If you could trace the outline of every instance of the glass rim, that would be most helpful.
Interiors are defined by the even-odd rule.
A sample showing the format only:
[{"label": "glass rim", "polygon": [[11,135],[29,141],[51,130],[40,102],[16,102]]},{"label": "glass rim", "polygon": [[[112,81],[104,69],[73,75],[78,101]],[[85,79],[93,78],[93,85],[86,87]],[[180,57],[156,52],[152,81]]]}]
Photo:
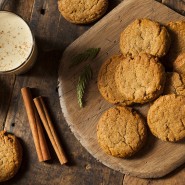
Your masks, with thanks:
[{"label": "glass rim", "polygon": [[29,29],[31,34],[32,40],[33,44],[32,42],[32,47],[30,52],[28,56],[21,65],[17,66],[17,67],[10,70],[2,71],[1,69],[0,72],[1,74],[10,73],[12,73],[20,68],[28,62],[32,56],[34,52],[35,48],[35,38],[33,33],[28,23],[19,15],[10,11],[4,10],[0,10],[0,13],[3,12],[9,13],[14,15],[18,17],[26,24]]}]

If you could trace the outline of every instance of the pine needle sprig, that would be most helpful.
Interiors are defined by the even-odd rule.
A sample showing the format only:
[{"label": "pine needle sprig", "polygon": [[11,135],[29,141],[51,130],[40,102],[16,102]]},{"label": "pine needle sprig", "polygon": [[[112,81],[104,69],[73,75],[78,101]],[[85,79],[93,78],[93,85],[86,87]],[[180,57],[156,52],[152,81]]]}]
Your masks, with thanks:
[{"label": "pine needle sprig", "polygon": [[91,68],[89,64],[88,66],[85,66],[80,76],[79,77],[78,83],[77,86],[77,95],[78,103],[81,109],[83,106],[83,97],[85,90],[86,87],[89,82],[92,78],[93,73]]},{"label": "pine needle sprig", "polygon": [[77,55],[72,58],[72,62],[70,66],[68,67],[70,68],[79,64],[82,62],[83,62],[90,58],[90,59],[94,59],[98,54],[100,50],[100,48],[90,48],[84,51],[84,52]]},{"label": "pine needle sprig", "polygon": [[89,58],[92,59],[96,58],[96,57],[100,51],[100,48],[89,48],[87,51],[88,54],[89,52]]}]

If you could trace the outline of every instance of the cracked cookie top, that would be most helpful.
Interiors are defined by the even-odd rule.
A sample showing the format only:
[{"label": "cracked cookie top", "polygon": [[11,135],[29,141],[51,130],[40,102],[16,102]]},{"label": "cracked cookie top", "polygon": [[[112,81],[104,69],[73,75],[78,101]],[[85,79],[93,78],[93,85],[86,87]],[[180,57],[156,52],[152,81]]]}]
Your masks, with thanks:
[{"label": "cracked cookie top", "polygon": [[180,74],[185,75],[185,49],[184,52],[183,52],[179,55],[178,56],[174,62],[173,65],[173,70],[179,73]]},{"label": "cracked cookie top", "polygon": [[79,24],[83,24],[90,23],[100,18],[106,11],[108,7],[108,0],[67,0],[58,0],[58,7],[60,12],[64,17],[67,20],[73,23]]},{"label": "cracked cookie top", "polygon": [[170,72],[166,74],[166,80],[167,78],[165,85],[163,94],[171,94],[184,95],[185,97],[185,78],[184,76],[179,74],[176,72]]},{"label": "cracked cookie top", "polygon": [[156,98],[162,93],[164,87],[165,79],[165,71],[163,65],[159,63],[157,58],[152,57],[151,55],[145,54],[141,54],[134,58],[133,59],[128,57],[122,60],[118,66],[116,70],[115,76],[115,80],[117,87],[120,92],[126,98],[124,99],[133,103],[145,103],[155,99]]},{"label": "cracked cookie top", "polygon": [[102,116],[99,121],[97,127],[97,134],[98,142],[103,150],[108,154],[117,157],[121,157],[125,158],[131,156],[141,148],[145,142],[147,134],[147,129],[146,131],[145,123],[143,119],[140,115],[128,108],[119,106],[117,106],[107,110]]},{"label": "cracked cookie top", "polygon": [[147,121],[148,121],[148,125],[152,133],[158,138],[164,141],[169,141],[173,142],[178,141],[184,138],[185,138],[185,96],[176,95],[174,94],[170,94],[172,95],[168,95],[162,96],[156,100],[150,108],[148,112]]},{"label": "cracked cookie top", "polygon": [[22,148],[17,138],[14,136],[10,134],[8,134],[4,131],[0,131],[0,182],[2,182],[8,180],[14,176],[17,172],[21,164],[22,158]]},{"label": "cracked cookie top", "polygon": [[121,34],[120,39],[120,48],[123,54],[124,55],[134,57],[140,53],[146,53],[150,54],[154,56],[161,57],[167,54],[167,52],[170,46],[170,36],[166,28],[158,23],[150,20],[148,19],[137,19],[129,25]]},{"label": "cracked cookie top", "polygon": [[168,65],[166,66],[172,67],[173,65],[173,63],[181,53],[185,51],[185,21],[179,21],[175,22],[170,22],[167,26],[167,30],[168,28],[171,38],[171,45],[169,51],[167,55],[167,60],[168,60],[166,64]]},{"label": "cracked cookie top", "polygon": [[117,67],[124,58],[123,55],[115,55],[113,56],[104,62],[100,69],[98,76],[98,88],[102,96],[109,102],[115,104],[119,103],[127,105],[131,104],[130,103],[129,101],[125,101],[125,97],[118,91],[115,81],[115,72]]}]

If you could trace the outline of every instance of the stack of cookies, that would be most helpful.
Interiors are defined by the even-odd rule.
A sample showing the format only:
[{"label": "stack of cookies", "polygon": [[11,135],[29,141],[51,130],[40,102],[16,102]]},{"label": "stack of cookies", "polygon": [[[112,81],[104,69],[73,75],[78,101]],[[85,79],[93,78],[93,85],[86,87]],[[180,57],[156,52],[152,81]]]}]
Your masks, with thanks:
[{"label": "stack of cookies", "polygon": [[[98,77],[98,89],[105,100],[115,105],[104,113],[100,119],[97,126],[97,134],[98,142],[103,150],[108,154],[118,157],[127,157],[131,156],[139,150],[144,144],[146,140],[147,134],[146,126],[148,125],[152,133],[161,140],[174,142],[185,138],[185,96],[185,68],[185,22],[181,21],[177,22],[170,22],[166,27],[148,19],[137,19],[128,26],[120,35],[120,49],[122,54],[115,55],[105,61],[100,69]],[[148,102],[153,102],[148,112],[147,121],[147,125],[140,114],[133,110],[130,106],[136,104],[144,104]],[[174,72],[165,72],[173,67]]]}]

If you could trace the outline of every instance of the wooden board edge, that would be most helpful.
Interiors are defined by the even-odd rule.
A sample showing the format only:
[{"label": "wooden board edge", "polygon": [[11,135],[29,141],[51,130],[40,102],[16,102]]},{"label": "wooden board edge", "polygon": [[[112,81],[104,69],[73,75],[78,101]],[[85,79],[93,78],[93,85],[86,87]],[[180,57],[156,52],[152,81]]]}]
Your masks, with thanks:
[{"label": "wooden board edge", "polygon": [[[171,172],[177,168],[182,165],[180,161],[182,160],[180,158],[178,164],[174,166],[174,165],[170,168],[155,171],[155,176],[152,171],[152,175],[149,171],[149,173],[145,173],[141,174],[140,173],[136,171],[131,173],[126,170],[127,169],[119,168],[119,164],[116,168],[116,165],[113,169],[110,164],[105,162],[98,158],[98,156],[91,151],[88,147],[84,147],[85,146],[85,142],[81,139],[81,137],[78,133],[74,128],[72,123],[70,119],[67,118],[66,104],[64,103],[65,101],[62,97],[60,91],[59,92],[59,96],[61,100],[60,102],[61,108],[61,110],[68,125],[74,135],[80,143],[94,158],[98,161],[111,169],[118,171],[126,175],[132,176],[140,178],[159,178],[163,177]],[[59,88],[60,90],[60,85]]]},{"label": "wooden board edge", "polygon": [[[95,158],[95,159],[108,167],[112,169],[120,172],[124,174],[141,178],[158,178],[162,177],[166,175],[181,165],[183,165],[179,162],[177,165],[167,169],[160,170],[155,172],[156,174],[154,175],[150,173],[143,173],[142,175],[137,172],[132,173],[132,174],[125,169],[115,168],[117,167],[113,168],[109,164],[105,162],[100,160],[96,154],[92,153],[92,151],[87,147],[84,148]],[[58,72],[58,81],[59,97],[61,109],[65,119],[68,125],[73,133],[77,139],[82,145],[83,146],[85,145],[84,141],[81,140],[81,136],[77,133],[73,127],[73,124],[70,119],[67,118],[67,111],[65,101],[62,97],[62,91],[63,93],[61,82],[62,84],[62,79],[60,79],[60,74],[62,70],[62,65],[64,65],[61,57],[61,59]],[[95,25],[96,27],[96,28],[102,25],[105,20],[110,17],[111,17],[114,12],[115,11],[119,10],[122,6],[122,4],[125,4],[125,7],[127,4],[134,3],[135,3],[135,0],[125,0],[121,3],[103,18],[91,28],[78,38],[71,44],[67,47],[63,53],[63,55],[71,49],[69,48],[74,46],[72,45],[77,45],[80,41],[82,39],[91,32],[93,32]],[[166,6],[154,0],[146,0],[146,1],[142,0],[145,2],[147,1],[149,2],[159,4],[169,10],[172,11],[179,16],[183,16]]]}]

